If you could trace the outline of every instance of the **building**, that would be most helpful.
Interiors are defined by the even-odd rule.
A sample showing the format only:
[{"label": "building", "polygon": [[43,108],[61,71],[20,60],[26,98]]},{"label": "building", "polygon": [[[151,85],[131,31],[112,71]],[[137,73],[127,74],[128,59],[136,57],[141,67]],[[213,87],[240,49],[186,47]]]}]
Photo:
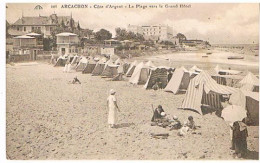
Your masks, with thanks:
[{"label": "building", "polygon": [[128,26],[127,30],[133,32],[137,34],[138,33],[142,34],[146,40],[151,40],[156,42],[161,41],[169,41],[173,36],[173,31],[172,27],[167,26],[163,25],[145,26],[140,26],[128,25]]},{"label": "building", "polygon": [[57,37],[57,43],[56,41],[58,53],[60,55],[68,55],[73,54],[73,55],[78,53],[81,51],[78,49],[79,45],[79,39],[77,35],[73,33],[61,33],[56,35]]},{"label": "building", "polygon": [[107,46],[113,47],[117,47],[121,45],[121,42],[117,40],[111,39],[109,40],[104,40],[104,45]]},{"label": "building", "polygon": [[197,46],[195,47],[202,46],[206,43],[202,40],[183,40],[182,43],[182,45],[187,46],[194,47]]},{"label": "building", "polygon": [[142,34],[143,36],[143,31],[141,26],[134,25],[130,25],[130,23],[127,28],[128,31],[131,32],[135,33],[135,34],[139,33],[137,34]]},{"label": "building", "polygon": [[[23,16],[16,21],[16,22],[11,25],[9,30],[11,31],[10,33],[12,36],[12,33],[16,34],[17,33],[27,33],[39,31],[42,33],[43,33],[44,37],[50,37],[52,33],[58,26],[62,26],[66,29],[76,28],[78,26],[77,25],[72,17],[72,15],[70,16],[58,16],[55,14],[53,14],[49,16],[39,16],[41,15],[34,17],[25,17]],[[13,31],[18,31],[16,32]]]},{"label": "building", "polygon": [[13,44],[12,51],[8,53],[12,56],[14,61],[15,60],[14,57],[18,55],[19,56],[26,56],[23,58],[27,58],[24,60],[37,60],[37,56],[43,49],[42,35],[34,33],[28,33],[30,34],[15,37],[12,39]]}]

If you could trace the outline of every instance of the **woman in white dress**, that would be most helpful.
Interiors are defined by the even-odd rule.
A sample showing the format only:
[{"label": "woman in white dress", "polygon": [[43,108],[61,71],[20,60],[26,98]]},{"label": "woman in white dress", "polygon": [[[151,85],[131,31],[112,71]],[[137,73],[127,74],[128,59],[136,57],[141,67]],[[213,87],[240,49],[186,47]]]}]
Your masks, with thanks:
[{"label": "woman in white dress", "polygon": [[107,99],[107,105],[109,109],[108,118],[108,123],[110,128],[114,128],[117,122],[117,111],[121,112],[120,111],[119,108],[117,104],[117,101],[115,95],[116,92],[112,89],[110,90],[110,94],[108,98]]}]

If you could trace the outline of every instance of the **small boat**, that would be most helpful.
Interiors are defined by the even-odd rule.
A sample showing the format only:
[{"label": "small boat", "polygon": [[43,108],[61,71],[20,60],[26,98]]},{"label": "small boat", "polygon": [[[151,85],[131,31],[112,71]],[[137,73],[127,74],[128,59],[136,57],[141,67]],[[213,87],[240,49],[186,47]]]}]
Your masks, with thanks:
[{"label": "small boat", "polygon": [[244,56],[229,56],[228,59],[244,59]]},{"label": "small boat", "polygon": [[212,53],[211,52],[207,52],[206,55],[211,55]]},{"label": "small boat", "polygon": [[205,56],[201,56],[204,58],[209,57],[207,55],[203,55]]}]

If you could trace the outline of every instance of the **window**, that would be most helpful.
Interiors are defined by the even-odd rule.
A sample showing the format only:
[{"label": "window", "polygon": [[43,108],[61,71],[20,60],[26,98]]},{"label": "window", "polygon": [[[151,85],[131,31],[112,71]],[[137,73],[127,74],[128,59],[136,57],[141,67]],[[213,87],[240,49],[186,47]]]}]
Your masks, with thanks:
[{"label": "window", "polygon": [[19,27],[17,27],[17,31],[19,31]]},{"label": "window", "polygon": [[26,31],[26,27],[24,27],[24,31]]},{"label": "window", "polygon": [[34,27],[32,27],[32,32],[34,29]]}]

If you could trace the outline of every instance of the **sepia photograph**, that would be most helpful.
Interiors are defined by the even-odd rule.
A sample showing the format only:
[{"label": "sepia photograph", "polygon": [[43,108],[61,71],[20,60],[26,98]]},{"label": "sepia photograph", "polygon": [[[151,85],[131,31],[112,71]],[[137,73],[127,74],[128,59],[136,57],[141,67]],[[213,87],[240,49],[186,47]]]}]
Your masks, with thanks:
[{"label": "sepia photograph", "polygon": [[161,3],[157,1],[156,3],[20,3],[5,3],[5,29],[6,109],[6,160],[13,160],[259,160],[259,3]]}]

